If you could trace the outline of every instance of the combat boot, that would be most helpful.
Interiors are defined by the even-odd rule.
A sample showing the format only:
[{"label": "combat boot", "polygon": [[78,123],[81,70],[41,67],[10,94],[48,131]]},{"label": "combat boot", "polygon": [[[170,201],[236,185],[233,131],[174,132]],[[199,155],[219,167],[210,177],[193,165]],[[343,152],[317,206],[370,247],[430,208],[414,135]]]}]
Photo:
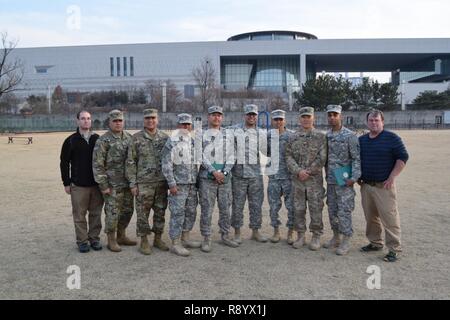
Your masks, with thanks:
[{"label": "combat boot", "polygon": [[259,242],[267,242],[268,239],[262,235],[261,234],[258,229],[254,229],[253,228],[252,233],[251,239]]},{"label": "combat boot", "polygon": [[120,245],[130,246],[134,246],[138,243],[137,242],[130,239],[126,236],[125,228],[118,228],[117,231],[117,243]]},{"label": "combat boot", "polygon": [[190,255],[190,251],[185,248],[181,245],[180,240],[179,238],[172,240],[172,245],[170,249],[170,252],[180,256],[186,257]]},{"label": "combat boot", "polygon": [[236,242],[229,238],[228,234],[222,234],[221,239],[223,244],[227,245],[227,246],[235,248],[240,246],[239,245],[237,242]]},{"label": "combat boot", "polygon": [[210,252],[212,248],[211,247],[211,241],[210,237],[204,237],[204,239],[201,245],[201,251],[208,253]]},{"label": "combat boot", "polygon": [[169,251],[169,248],[161,238],[162,234],[162,233],[157,232],[159,233],[155,233],[154,242],[153,241],[153,246],[161,250],[162,251]]},{"label": "combat boot", "polygon": [[316,251],[320,249],[320,235],[313,234],[311,241],[309,245],[309,249],[313,251]]},{"label": "combat boot", "polygon": [[241,237],[241,233],[240,228],[235,228],[234,242],[238,243],[240,245],[242,242]]},{"label": "combat boot", "polygon": [[336,254],[339,255],[345,255],[349,252],[350,248],[350,241],[351,237],[347,236],[344,236],[342,242],[336,251]]},{"label": "combat boot", "polygon": [[139,252],[145,255],[150,255],[152,252],[148,239],[147,235],[143,236],[142,235],[140,245]]},{"label": "combat boot", "polygon": [[294,229],[292,228],[290,228],[288,229],[287,242],[290,246],[291,245],[294,243]]},{"label": "combat boot", "polygon": [[280,234],[279,227],[274,227],[274,232],[273,236],[270,239],[271,242],[276,243],[280,241]]},{"label": "combat boot", "polygon": [[199,241],[194,241],[189,239],[189,231],[184,231],[182,232],[181,241],[182,245],[186,248],[200,248],[201,246],[201,242]]},{"label": "combat boot", "polygon": [[302,248],[305,244],[305,234],[302,232],[298,232],[297,240],[294,242],[292,246],[296,249],[298,249]]},{"label": "combat boot", "polygon": [[340,244],[340,235],[338,231],[337,230],[333,230],[333,234],[334,234],[332,239],[331,239],[323,245],[324,248],[331,249],[337,248]]},{"label": "combat boot", "polygon": [[115,252],[120,252],[121,250],[121,248],[118,244],[116,240],[116,232],[111,232],[107,233],[107,235],[108,240],[107,243],[107,247],[110,251]]}]

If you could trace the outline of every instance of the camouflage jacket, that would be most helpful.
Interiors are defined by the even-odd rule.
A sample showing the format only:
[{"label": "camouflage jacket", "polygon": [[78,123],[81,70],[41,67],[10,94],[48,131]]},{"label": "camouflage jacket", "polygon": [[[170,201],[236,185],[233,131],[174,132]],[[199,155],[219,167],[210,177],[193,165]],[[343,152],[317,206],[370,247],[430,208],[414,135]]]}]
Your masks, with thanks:
[{"label": "camouflage jacket", "polygon": [[161,171],[161,165],[162,151],[168,138],[167,134],[159,130],[158,129],[154,135],[149,134],[145,129],[133,135],[128,153],[126,164],[126,175],[131,189],[137,185],[164,181],[166,180]]},{"label": "camouflage jacket", "polygon": [[357,181],[361,175],[360,150],[359,141],[357,135],[349,129],[342,127],[340,131],[334,134],[331,129],[327,131],[328,149],[328,159],[326,168],[327,176],[327,184],[336,184],[336,179],[333,171],[341,166],[351,165],[352,169],[352,180]]},{"label": "camouflage jacket", "polygon": [[195,160],[195,147],[194,140],[192,137],[184,135],[176,135],[168,139],[163,149],[162,156],[162,172],[168,182],[169,188],[183,184],[195,184],[197,180],[199,166]]},{"label": "camouflage jacket", "polygon": [[104,190],[110,187],[115,188],[119,188],[128,187],[128,182],[125,175],[125,164],[129,146],[131,139],[131,135],[125,131],[119,135],[114,134],[110,129],[98,139],[94,148],[93,155],[93,166],[94,180],[98,183],[101,190]]},{"label": "camouflage jacket", "polygon": [[[231,171],[234,165],[235,160],[234,147],[234,138],[233,131],[222,128],[219,130],[205,128],[203,131],[202,144],[202,163],[200,167],[199,174],[199,178],[208,178],[208,174],[211,174],[217,170],[213,165],[215,163],[219,165],[224,165],[222,170],[227,172],[231,175]],[[216,150],[219,154],[216,154]]]},{"label": "camouflage jacket", "polygon": [[311,180],[312,182],[323,183],[323,167],[325,166],[327,158],[327,139],[325,133],[316,129],[308,131],[301,129],[290,135],[285,154],[287,167],[292,176],[293,181],[298,181],[297,174],[302,170],[307,170],[312,177],[305,182]]},{"label": "camouflage jacket", "polygon": [[[272,136],[272,130],[269,131],[267,138],[268,141],[267,156],[271,158],[266,167],[266,172],[270,178],[268,179],[273,179],[277,180],[282,179],[290,179],[291,176],[289,172],[287,167],[285,155],[286,145],[288,143],[290,135],[294,133],[294,130],[286,129],[278,138],[278,157],[272,157],[272,148],[273,148],[271,140]],[[276,170],[274,174],[274,170]]]},{"label": "camouflage jacket", "polygon": [[267,134],[265,130],[259,128],[251,129],[246,128],[244,123],[236,125],[229,128],[234,129],[235,151],[236,161],[232,171],[233,175],[242,178],[254,178],[261,175],[261,161],[260,152],[267,155],[267,151],[261,143],[261,140],[267,140]]}]

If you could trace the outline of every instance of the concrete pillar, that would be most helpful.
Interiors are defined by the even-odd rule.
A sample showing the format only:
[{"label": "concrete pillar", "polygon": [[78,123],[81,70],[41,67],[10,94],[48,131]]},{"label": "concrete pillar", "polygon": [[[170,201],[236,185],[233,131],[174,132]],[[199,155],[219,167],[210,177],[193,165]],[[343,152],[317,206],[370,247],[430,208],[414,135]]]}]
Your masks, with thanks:
[{"label": "concrete pillar", "polygon": [[304,54],[300,54],[300,68],[299,73],[300,77],[299,82],[300,88],[300,92],[302,89],[302,84],[303,86],[306,82],[306,55]]}]

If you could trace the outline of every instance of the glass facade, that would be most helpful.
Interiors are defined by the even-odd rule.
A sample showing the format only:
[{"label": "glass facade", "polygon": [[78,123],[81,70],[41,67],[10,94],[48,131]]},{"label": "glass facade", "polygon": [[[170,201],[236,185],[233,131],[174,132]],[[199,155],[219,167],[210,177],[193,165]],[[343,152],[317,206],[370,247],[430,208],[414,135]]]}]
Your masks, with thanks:
[{"label": "glass facade", "polygon": [[287,93],[290,85],[295,91],[299,86],[299,55],[291,55],[289,56],[274,56],[230,57],[221,57],[221,85],[226,90],[243,90],[250,89]]}]

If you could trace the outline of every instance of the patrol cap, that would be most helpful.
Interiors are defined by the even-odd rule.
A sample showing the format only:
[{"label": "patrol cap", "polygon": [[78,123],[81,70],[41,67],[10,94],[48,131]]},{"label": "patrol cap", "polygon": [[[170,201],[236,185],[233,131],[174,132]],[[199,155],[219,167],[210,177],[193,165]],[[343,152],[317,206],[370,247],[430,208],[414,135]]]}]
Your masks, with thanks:
[{"label": "patrol cap", "polygon": [[158,112],[157,109],[153,109],[149,108],[151,109],[145,109],[143,112],[144,118],[151,117],[156,117],[158,116]]},{"label": "patrol cap", "polygon": [[272,119],[285,119],[285,114],[286,112],[284,110],[278,109],[271,112]]},{"label": "patrol cap", "polygon": [[208,114],[217,113],[223,114],[223,108],[219,106],[212,106],[208,108]]},{"label": "patrol cap", "polygon": [[252,113],[257,115],[258,113],[258,106],[254,104],[249,104],[244,106],[244,113],[246,114],[248,114]]},{"label": "patrol cap", "polygon": [[328,105],[326,109],[327,113],[332,112],[340,114],[342,111],[342,107],[339,105]]},{"label": "patrol cap", "polygon": [[109,119],[112,120],[123,120],[123,112],[119,110],[115,109],[109,112]]},{"label": "patrol cap", "polygon": [[181,113],[183,114],[178,114],[177,117],[178,118],[177,121],[178,124],[192,124],[192,117],[191,115],[186,113]]},{"label": "patrol cap", "polygon": [[299,112],[300,112],[300,117],[304,115],[308,115],[313,116],[314,114],[314,108],[312,107],[304,107],[302,108],[301,108]]}]

